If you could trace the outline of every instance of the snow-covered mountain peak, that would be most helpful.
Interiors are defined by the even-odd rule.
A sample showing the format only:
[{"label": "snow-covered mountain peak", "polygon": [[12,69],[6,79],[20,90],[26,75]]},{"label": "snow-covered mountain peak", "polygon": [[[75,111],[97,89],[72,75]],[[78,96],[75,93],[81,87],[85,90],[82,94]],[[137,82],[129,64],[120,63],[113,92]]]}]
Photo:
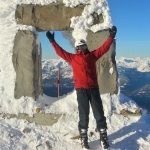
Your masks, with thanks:
[{"label": "snow-covered mountain peak", "polygon": [[119,58],[116,58],[116,62],[118,67],[129,68],[136,68],[138,71],[143,72],[150,72],[150,58],[138,58],[140,57],[134,58],[128,58],[123,57]]},{"label": "snow-covered mountain peak", "polygon": [[57,77],[58,68],[60,68],[60,73],[61,77],[66,78],[72,78],[72,69],[69,63],[64,60],[60,58],[61,59],[56,59],[42,60],[42,67],[43,79],[47,79],[51,77],[49,76],[53,76]]},{"label": "snow-covered mountain peak", "polygon": [[45,60],[47,59],[43,60],[42,61],[42,70],[44,67],[51,68],[64,68],[70,66],[69,63],[64,60],[60,58],[58,59],[49,59]]}]

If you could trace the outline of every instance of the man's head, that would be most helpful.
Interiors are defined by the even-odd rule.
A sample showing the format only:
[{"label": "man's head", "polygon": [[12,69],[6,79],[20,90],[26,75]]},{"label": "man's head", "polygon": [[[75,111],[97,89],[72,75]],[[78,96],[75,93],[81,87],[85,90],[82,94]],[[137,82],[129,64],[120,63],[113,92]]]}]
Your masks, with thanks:
[{"label": "man's head", "polygon": [[79,50],[82,51],[87,51],[87,45],[85,40],[81,39],[77,40],[75,43],[75,47],[78,52]]}]

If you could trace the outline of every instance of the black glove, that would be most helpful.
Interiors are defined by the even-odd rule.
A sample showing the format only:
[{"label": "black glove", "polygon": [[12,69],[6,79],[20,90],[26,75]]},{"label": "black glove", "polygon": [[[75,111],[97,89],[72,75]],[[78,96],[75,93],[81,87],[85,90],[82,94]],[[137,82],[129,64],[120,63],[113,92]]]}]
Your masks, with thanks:
[{"label": "black glove", "polygon": [[115,38],[116,33],[117,31],[117,29],[114,25],[113,27],[109,29],[109,33],[110,33],[109,37]]},{"label": "black glove", "polygon": [[52,33],[48,31],[47,30],[46,35],[47,37],[51,43],[55,41],[54,36],[54,32]]}]

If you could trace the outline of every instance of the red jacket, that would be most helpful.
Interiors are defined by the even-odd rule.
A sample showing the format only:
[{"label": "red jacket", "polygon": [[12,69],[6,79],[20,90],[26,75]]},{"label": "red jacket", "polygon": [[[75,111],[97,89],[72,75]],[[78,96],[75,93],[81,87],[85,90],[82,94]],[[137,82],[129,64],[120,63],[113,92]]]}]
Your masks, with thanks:
[{"label": "red jacket", "polygon": [[70,63],[73,69],[73,73],[75,86],[75,89],[79,88],[83,88],[87,89],[92,88],[98,88],[97,76],[96,71],[96,61],[103,55],[108,51],[114,39],[109,37],[104,43],[104,44],[97,49],[91,52],[86,53],[77,51],[77,53],[75,54],[69,53],[62,49],[56,42],[52,42],[52,45],[58,55],[65,60]]}]

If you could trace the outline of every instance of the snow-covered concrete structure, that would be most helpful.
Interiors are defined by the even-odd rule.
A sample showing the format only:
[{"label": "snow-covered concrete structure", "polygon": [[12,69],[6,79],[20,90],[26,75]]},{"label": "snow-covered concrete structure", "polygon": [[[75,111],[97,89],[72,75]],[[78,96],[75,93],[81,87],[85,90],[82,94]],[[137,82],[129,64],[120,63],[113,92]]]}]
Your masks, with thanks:
[{"label": "snow-covered concrete structure", "polygon": [[[98,1],[94,0],[89,1],[79,0],[81,1],[72,0],[71,2],[68,0],[62,1],[50,0],[44,1],[46,0],[30,0],[26,1],[15,0],[11,1],[6,0],[1,2],[0,23],[1,21],[0,28],[1,32],[0,41],[0,91],[1,95],[0,98],[2,104],[4,100],[10,102],[15,105],[23,102],[28,103],[28,100],[36,100],[42,93],[41,56],[42,52],[39,39],[38,32],[49,30],[66,30],[66,38],[74,45],[75,40],[82,37],[87,41],[88,46],[91,51],[95,49],[101,45],[106,40],[109,35],[108,29],[112,26],[111,18],[107,1],[105,0]],[[107,93],[116,94],[118,93],[117,80],[117,73],[115,61],[115,43],[113,43],[108,53],[103,56],[97,63],[98,82],[101,90],[101,94]],[[20,112],[30,113],[23,110],[19,109]],[[1,108],[5,113],[5,107],[3,106]],[[12,113],[16,113],[17,111],[12,109]]]}]

